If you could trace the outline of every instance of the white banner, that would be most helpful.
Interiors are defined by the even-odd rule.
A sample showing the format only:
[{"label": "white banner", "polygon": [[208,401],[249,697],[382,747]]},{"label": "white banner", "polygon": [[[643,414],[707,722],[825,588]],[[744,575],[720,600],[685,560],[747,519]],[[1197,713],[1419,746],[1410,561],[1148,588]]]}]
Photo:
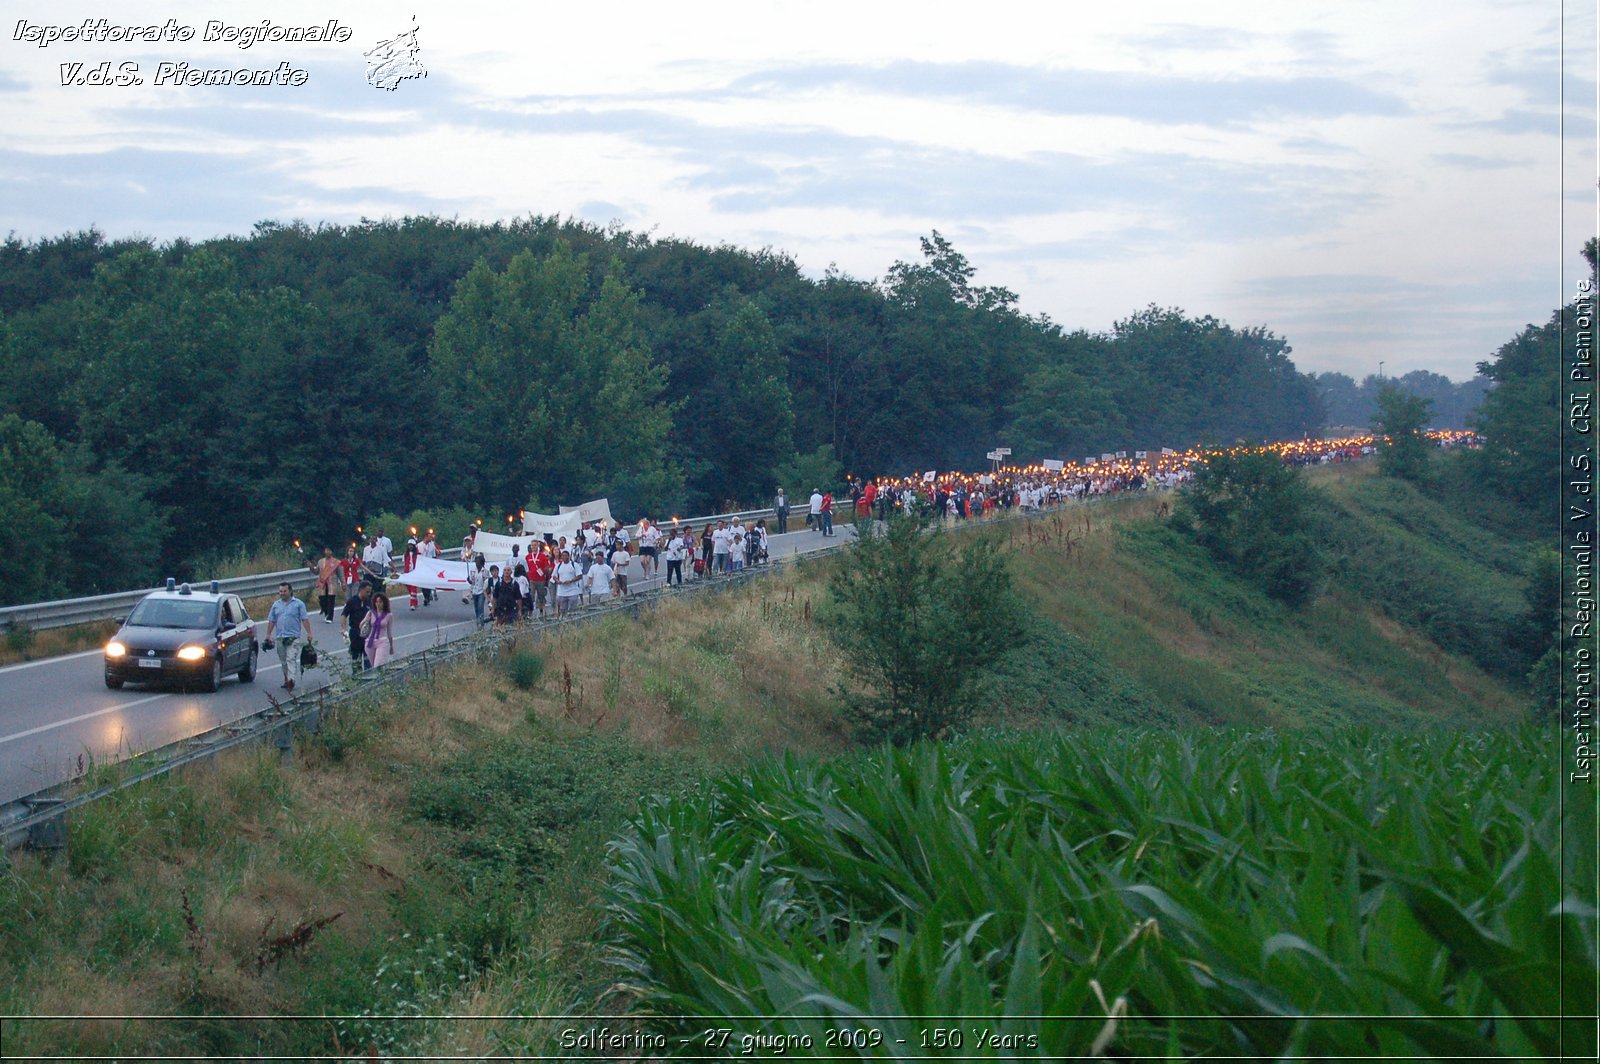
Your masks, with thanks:
[{"label": "white banner", "polygon": [[520,545],[519,556],[525,556],[531,543],[540,538],[532,534],[514,537],[481,530],[477,533],[474,550],[481,554],[490,562],[499,562],[511,557],[511,546]]},{"label": "white banner", "polygon": [[979,483],[985,485],[993,484],[995,479],[993,475],[987,474],[979,475]]},{"label": "white banner", "polygon": [[556,538],[567,537],[569,541],[575,538],[583,519],[575,512],[557,516],[532,513],[523,513],[523,531],[531,536],[542,539],[546,534]]},{"label": "white banner", "polygon": [[1100,457],[1100,461],[1105,462],[1110,462],[1115,460],[1115,455],[1111,453],[1102,453]]},{"label": "white banner", "polygon": [[[469,568],[475,567],[474,563],[452,560],[419,558],[417,567],[409,572],[393,576],[392,580],[408,587],[423,588],[434,590],[465,590],[468,585]],[[480,532],[480,539],[486,534]]]},{"label": "white banner", "polygon": [[932,483],[936,478],[936,470],[931,470],[924,473],[923,480],[926,483]]},{"label": "white banner", "polygon": [[1055,471],[1062,471],[1064,468],[1064,460],[1058,460],[1044,459],[1041,463],[1046,470]]},{"label": "white banner", "polygon": [[608,499],[598,499],[572,507],[561,505],[560,510],[562,515],[576,514],[581,522],[612,521],[611,512],[609,508]]}]

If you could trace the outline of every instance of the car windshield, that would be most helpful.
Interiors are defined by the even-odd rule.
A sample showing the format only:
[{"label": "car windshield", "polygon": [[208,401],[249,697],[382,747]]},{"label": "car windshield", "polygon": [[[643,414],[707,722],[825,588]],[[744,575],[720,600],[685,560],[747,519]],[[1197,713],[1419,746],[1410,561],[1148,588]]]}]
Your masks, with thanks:
[{"label": "car windshield", "polygon": [[216,603],[176,597],[145,598],[135,607],[128,620],[128,624],[149,627],[197,629],[209,629],[215,626],[218,607]]}]

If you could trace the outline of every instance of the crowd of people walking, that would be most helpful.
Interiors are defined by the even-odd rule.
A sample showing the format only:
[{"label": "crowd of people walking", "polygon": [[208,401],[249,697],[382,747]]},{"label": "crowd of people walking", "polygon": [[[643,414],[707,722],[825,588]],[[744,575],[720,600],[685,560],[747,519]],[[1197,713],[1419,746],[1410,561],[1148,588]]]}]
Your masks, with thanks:
[{"label": "crowd of people walking", "polygon": [[[460,558],[469,565],[462,598],[479,626],[507,626],[530,620],[567,616],[577,609],[627,597],[660,574],[666,589],[737,573],[770,562],[770,536],[788,535],[793,504],[780,486],[771,500],[772,521],[724,518],[695,527],[674,517],[670,529],[646,517],[631,527],[608,521],[584,522],[573,536],[550,536],[511,546],[508,558],[476,550],[477,528],[468,529]],[[988,474],[926,472],[905,477],[847,478],[848,516],[860,523],[902,512],[961,521],[1008,511],[1034,511],[1072,501],[1180,487],[1206,452],[1163,449],[1160,453],[1108,454],[1097,460],[1000,468]],[[352,544],[340,559],[328,548],[310,564],[323,623],[338,621],[354,669],[379,667],[394,653],[393,608],[388,592],[391,582],[404,586],[409,610],[428,609],[440,599],[433,587],[406,585],[405,576],[441,557],[434,531],[409,538],[397,558],[392,541],[376,527],[360,551]],[[1286,463],[1300,465],[1354,460],[1373,453],[1379,442],[1368,436],[1337,440],[1305,440],[1269,445]],[[825,539],[836,536],[833,491],[814,487],[805,503],[806,532]],[[1430,433],[1438,446],[1473,445],[1471,433]],[[344,605],[335,611],[342,590]]]}]

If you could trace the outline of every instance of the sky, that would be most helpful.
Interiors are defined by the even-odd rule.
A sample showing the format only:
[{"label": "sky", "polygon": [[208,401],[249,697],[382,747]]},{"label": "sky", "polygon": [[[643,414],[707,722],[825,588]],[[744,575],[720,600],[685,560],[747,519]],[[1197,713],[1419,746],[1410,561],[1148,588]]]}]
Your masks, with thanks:
[{"label": "sky", "polygon": [[[1277,333],[1302,371],[1398,375],[1421,368],[1462,381],[1527,323],[1542,323],[1587,272],[1579,251],[1597,227],[1596,2],[1488,0],[1283,3],[909,3],[896,0],[551,4],[127,2],[94,6],[8,2],[0,37],[0,228],[25,242],[96,227],[108,236],[196,240],[249,232],[258,221],[333,223],[423,215],[487,222],[552,214],[673,239],[783,251],[813,278],[832,268],[865,280],[920,257],[918,238],[938,229],[977,269],[976,283],[1013,289],[1024,312],[1097,333],[1153,303]],[[74,40],[51,32],[87,21],[193,29],[189,40]],[[257,29],[338,25],[345,41],[206,40],[208,24]],[[185,85],[180,63],[192,70],[284,70],[296,84]],[[129,83],[100,85],[87,75],[105,61]]]}]

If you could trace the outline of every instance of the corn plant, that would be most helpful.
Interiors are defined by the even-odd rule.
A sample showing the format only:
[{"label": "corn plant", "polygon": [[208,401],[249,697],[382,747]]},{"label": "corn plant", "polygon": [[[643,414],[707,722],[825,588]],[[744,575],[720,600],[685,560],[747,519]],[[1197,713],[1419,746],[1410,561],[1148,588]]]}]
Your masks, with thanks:
[{"label": "corn plant", "polygon": [[[1129,1055],[1162,1058],[1551,1058],[1595,1054],[1594,1022],[1566,1019],[1593,1010],[1596,987],[1595,855],[1593,795],[1560,795],[1546,732],[1533,729],[1472,732],[1091,732],[1051,737],[989,737],[821,762],[782,760],[722,781],[701,796],[648,804],[609,851],[608,913],[615,955],[635,1010],[687,1035],[681,1016],[718,1020],[753,1035],[809,1037],[813,1055],[885,1058]],[[872,1032],[861,1044],[839,1044],[840,1030]]]}]

